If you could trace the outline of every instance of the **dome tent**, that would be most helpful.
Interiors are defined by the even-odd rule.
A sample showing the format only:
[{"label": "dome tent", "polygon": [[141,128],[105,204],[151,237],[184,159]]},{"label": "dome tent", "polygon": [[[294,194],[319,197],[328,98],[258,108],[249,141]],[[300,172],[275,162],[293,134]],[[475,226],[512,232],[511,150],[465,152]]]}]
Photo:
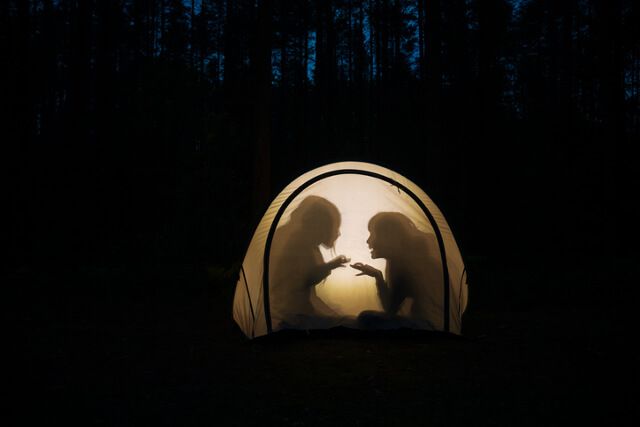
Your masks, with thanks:
[{"label": "dome tent", "polygon": [[[430,198],[415,184],[399,174],[380,166],[359,162],[341,162],[320,167],[304,174],[289,184],[273,201],[259,223],[245,254],[234,296],[233,317],[245,335],[251,339],[283,329],[323,329],[336,326],[379,328],[407,327],[461,334],[461,318],[467,303],[467,287],[464,263],[453,235],[443,215]],[[375,256],[374,234],[371,228],[374,217],[384,216],[400,218],[412,231],[418,246],[400,240],[399,229],[390,231],[391,240],[398,239],[393,255]],[[314,256],[294,240],[310,239],[329,223],[338,228],[333,237],[312,243]],[[392,310],[382,296],[386,282],[397,284],[396,289],[406,289],[405,294],[395,299]],[[306,208],[310,201],[316,201],[337,214],[313,220],[313,212],[322,212],[321,208]],[[315,258],[315,266],[325,272],[310,282],[305,267],[309,258]],[[338,267],[326,268],[326,261],[341,254],[351,261]],[[379,272],[382,286],[374,275],[365,274],[353,267],[357,262]],[[362,322],[364,312],[382,321]],[[397,265],[407,266],[404,270],[390,265],[392,256]]]}]

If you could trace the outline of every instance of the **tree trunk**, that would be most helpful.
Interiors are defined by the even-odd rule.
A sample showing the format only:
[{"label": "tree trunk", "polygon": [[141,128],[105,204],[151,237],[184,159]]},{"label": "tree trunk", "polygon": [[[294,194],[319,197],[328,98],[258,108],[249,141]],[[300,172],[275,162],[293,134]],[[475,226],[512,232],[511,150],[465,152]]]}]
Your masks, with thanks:
[{"label": "tree trunk", "polygon": [[271,42],[273,7],[273,0],[264,0],[257,3],[257,19],[253,41],[251,68],[251,78],[254,96],[253,111],[253,119],[255,134],[253,141],[253,175],[252,216],[259,219],[263,213],[271,197],[270,191],[271,175],[271,102],[270,97],[271,77]]},{"label": "tree trunk", "polygon": [[422,81],[425,76],[424,46],[425,29],[424,28],[424,0],[418,0],[417,4],[418,10],[418,42],[419,76]]},{"label": "tree trunk", "polygon": [[616,153],[626,151],[624,145],[625,118],[623,82],[623,72],[621,49],[621,7],[620,0],[598,0],[596,4],[596,12],[598,41],[600,89],[599,94],[599,108],[602,121],[602,137],[600,150],[603,172],[603,183],[605,187],[603,193],[605,206],[603,222],[605,256],[613,257],[619,249],[619,243],[617,229],[618,216],[613,213],[623,211],[616,206],[622,200],[617,200],[616,195],[628,193],[622,188],[618,188],[625,180],[620,180],[622,158],[616,159]]}]

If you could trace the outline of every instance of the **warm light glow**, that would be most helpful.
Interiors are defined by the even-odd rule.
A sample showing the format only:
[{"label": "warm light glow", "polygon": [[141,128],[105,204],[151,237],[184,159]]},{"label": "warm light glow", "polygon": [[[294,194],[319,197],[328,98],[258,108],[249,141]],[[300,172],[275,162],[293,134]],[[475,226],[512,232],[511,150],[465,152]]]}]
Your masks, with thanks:
[{"label": "warm light glow", "polygon": [[[467,305],[467,287],[464,263],[452,233],[442,213],[429,197],[413,183],[397,173],[375,165],[357,162],[343,162],[324,166],[302,175],[286,187],[272,202],[253,235],[244,259],[234,298],[233,318],[248,338],[253,338],[284,329],[328,329],[339,326],[367,329],[385,329],[406,328],[443,331],[461,334],[461,317]],[[388,283],[383,297],[384,310],[380,302],[372,268],[381,271]],[[373,244],[378,255],[390,258],[373,260],[367,242],[370,236],[368,225],[372,217],[376,217]],[[358,267],[368,275],[357,276],[359,270],[345,266],[341,256],[350,257],[348,264],[363,263],[372,267]],[[320,246],[321,242],[334,245],[331,249]],[[269,266],[263,264],[268,258]]]},{"label": "warm light glow", "polygon": [[[386,264],[384,259],[372,259],[369,248],[366,242],[369,237],[368,222],[377,212],[402,212],[409,217],[420,230],[427,232],[433,231],[426,217],[417,204],[397,188],[382,180],[362,175],[341,175],[321,180],[303,191],[291,204],[280,221],[280,225],[287,222],[290,214],[305,197],[312,195],[321,196],[336,205],[341,215],[340,235],[332,250],[320,247],[324,260],[328,261],[338,255],[344,255],[352,259],[349,264],[360,262],[371,265],[384,272]],[[347,315],[357,315],[364,310],[381,310],[378,298],[374,279],[367,276],[356,276],[358,271],[350,267],[335,269],[322,284],[316,286],[317,295],[335,310]],[[407,205],[414,207],[407,213]]]}]

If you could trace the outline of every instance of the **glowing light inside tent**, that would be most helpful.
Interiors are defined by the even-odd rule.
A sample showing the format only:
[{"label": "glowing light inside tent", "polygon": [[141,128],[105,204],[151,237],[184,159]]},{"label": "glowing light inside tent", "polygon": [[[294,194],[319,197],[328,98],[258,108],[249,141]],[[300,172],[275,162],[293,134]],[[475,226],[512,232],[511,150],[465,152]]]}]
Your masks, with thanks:
[{"label": "glowing light inside tent", "polygon": [[[325,263],[338,255],[344,255],[351,259],[350,264],[357,262],[368,264],[384,272],[387,262],[383,259],[372,259],[367,240],[369,238],[368,223],[371,217],[380,212],[402,212],[410,218],[419,230],[433,232],[428,220],[418,205],[406,194],[387,182],[363,175],[342,175],[324,179],[315,183],[301,193],[290,205],[280,221],[281,225],[287,222],[290,215],[304,198],[311,195],[323,197],[336,205],[341,215],[340,236],[332,249],[320,247]],[[317,295],[334,310],[346,315],[356,315],[365,310],[381,310],[374,279],[368,276],[355,276],[360,272],[348,266],[335,269],[322,284],[316,286]],[[407,203],[414,208],[407,213]]]},{"label": "glowing light inside tent", "polygon": [[[328,329],[339,325],[367,329],[404,327],[451,332],[457,334],[461,333],[461,317],[467,305],[468,289],[464,263],[453,235],[442,213],[429,197],[413,183],[397,173],[376,165],[358,162],[343,162],[320,167],[295,179],[273,200],[254,233],[242,263],[233,303],[233,317],[247,338],[254,338],[284,329]],[[370,324],[377,315],[370,313],[360,315],[363,310],[380,310],[374,279],[367,276],[355,276],[358,272],[350,267],[338,269],[325,278],[325,269],[318,268],[322,258],[326,261],[343,254],[352,258],[351,263],[360,261],[385,271],[385,260],[371,260],[366,241],[369,235],[367,225],[371,217],[383,211],[400,213],[385,218],[410,219],[421,233],[410,232],[405,235],[406,227],[397,228],[398,240],[388,239],[394,252],[384,252],[400,260],[398,274],[414,287],[398,298],[406,298],[402,307],[392,307],[399,316],[398,321]],[[333,250],[313,249],[313,245],[329,236],[325,224],[334,224],[339,216],[341,221],[341,236],[337,239]],[[437,238],[425,213],[419,208],[423,204],[428,208],[439,231]],[[337,213],[321,199],[309,198],[310,194],[331,201],[337,208]],[[388,182],[398,183],[412,193],[406,194]],[[447,272],[442,271],[445,251]],[[295,222],[290,222],[292,212],[296,212]],[[313,211],[319,215],[305,215]],[[450,283],[442,282],[447,276]],[[324,283],[316,285],[323,277]]]}]

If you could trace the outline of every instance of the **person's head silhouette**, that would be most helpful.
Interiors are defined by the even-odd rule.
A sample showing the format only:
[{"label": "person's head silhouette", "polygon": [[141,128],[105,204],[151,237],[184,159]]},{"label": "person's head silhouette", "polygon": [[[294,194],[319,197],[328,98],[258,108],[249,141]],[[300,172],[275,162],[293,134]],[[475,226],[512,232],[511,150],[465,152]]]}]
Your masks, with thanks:
[{"label": "person's head silhouette", "polygon": [[374,259],[379,258],[392,259],[405,256],[417,242],[416,241],[422,234],[408,217],[398,212],[380,212],[372,217],[369,222],[368,226],[370,234],[367,243],[371,249],[371,257]]},{"label": "person's head silhouette", "polygon": [[307,196],[292,213],[290,223],[305,235],[305,241],[315,245],[323,245],[329,248],[333,247],[340,234],[339,230],[341,222],[341,216],[339,211],[335,205],[322,197],[316,196]]}]

